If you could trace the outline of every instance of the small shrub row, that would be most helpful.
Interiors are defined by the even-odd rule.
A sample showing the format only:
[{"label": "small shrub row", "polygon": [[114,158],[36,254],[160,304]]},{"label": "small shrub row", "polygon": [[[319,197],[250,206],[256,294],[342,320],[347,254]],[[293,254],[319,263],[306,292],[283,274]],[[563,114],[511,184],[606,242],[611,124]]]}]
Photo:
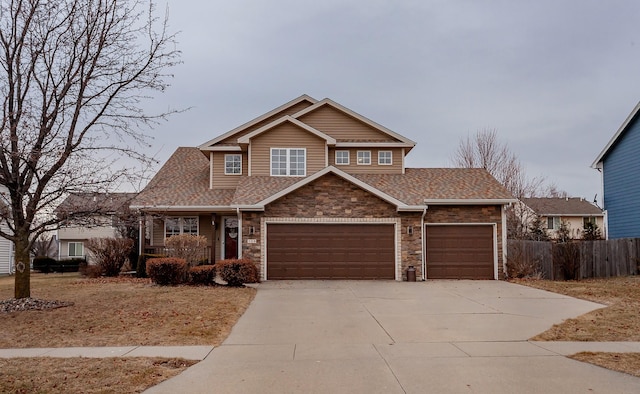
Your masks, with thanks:
[{"label": "small shrub row", "polygon": [[193,285],[215,285],[216,269],[215,265],[202,265],[194,267],[190,267],[187,273],[187,283]]},{"label": "small shrub row", "polygon": [[57,260],[53,258],[44,256],[38,256],[33,259],[33,269],[40,272],[44,273],[57,272],[61,273],[66,272],[78,272],[80,264],[87,261],[83,259],[65,259]]},{"label": "small shrub row", "polygon": [[176,285],[184,282],[186,276],[188,265],[184,259],[172,257],[165,257],[163,258],[151,258],[146,261],[146,272],[148,277],[155,283],[159,285]]},{"label": "small shrub row", "polygon": [[162,254],[140,254],[138,258],[136,270],[136,277],[141,278],[147,278],[147,274],[146,265],[148,260],[154,258],[161,258],[168,257]]},{"label": "small shrub row", "polygon": [[250,261],[245,259],[229,259],[227,260],[223,260],[216,263],[217,271],[221,278],[226,281],[229,286],[241,286],[246,283],[259,283],[259,274],[256,265]]},{"label": "small shrub row", "polygon": [[155,283],[159,285],[177,285],[183,283],[194,285],[215,285],[216,273],[230,286],[241,286],[246,283],[259,283],[259,275],[257,267],[250,260],[239,260],[233,259],[220,261],[214,265],[203,265],[194,267],[190,267],[185,259],[172,257],[162,257],[160,258],[150,258],[146,260],[146,275]]}]

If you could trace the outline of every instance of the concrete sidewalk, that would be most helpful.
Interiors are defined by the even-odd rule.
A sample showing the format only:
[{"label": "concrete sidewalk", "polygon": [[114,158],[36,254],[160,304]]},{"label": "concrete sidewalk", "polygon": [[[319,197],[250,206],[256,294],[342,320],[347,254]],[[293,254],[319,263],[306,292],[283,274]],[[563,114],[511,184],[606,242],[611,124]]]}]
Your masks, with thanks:
[{"label": "concrete sidewalk", "polygon": [[81,347],[59,348],[28,348],[0,349],[0,358],[41,357],[53,357],[64,358],[79,357],[94,358],[117,357],[154,357],[181,358],[191,360],[202,360],[206,358],[214,348],[211,346],[126,346],[124,347]]}]

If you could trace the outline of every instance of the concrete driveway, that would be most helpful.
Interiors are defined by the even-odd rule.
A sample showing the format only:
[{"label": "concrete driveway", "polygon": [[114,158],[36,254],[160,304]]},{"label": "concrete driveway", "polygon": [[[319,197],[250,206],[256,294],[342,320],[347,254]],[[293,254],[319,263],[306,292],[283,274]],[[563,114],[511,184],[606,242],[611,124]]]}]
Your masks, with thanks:
[{"label": "concrete driveway", "polygon": [[507,393],[640,392],[640,379],[572,360],[527,339],[570,317],[574,317],[603,306],[597,304],[501,281],[433,281],[413,283],[386,281],[273,281],[260,284],[257,296],[225,342],[204,360],[176,377],[150,389],[150,393],[190,392],[195,393],[443,393]]}]

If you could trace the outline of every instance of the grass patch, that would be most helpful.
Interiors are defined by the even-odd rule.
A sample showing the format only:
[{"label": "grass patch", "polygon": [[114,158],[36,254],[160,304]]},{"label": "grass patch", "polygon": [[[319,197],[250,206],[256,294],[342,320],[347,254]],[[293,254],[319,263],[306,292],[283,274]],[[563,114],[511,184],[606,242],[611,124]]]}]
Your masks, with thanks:
[{"label": "grass patch", "polygon": [[[232,327],[247,307],[255,295],[256,290],[252,288],[232,288],[221,286],[184,286],[166,287],[153,285],[146,279],[84,279],[74,274],[34,274],[31,283],[32,287],[31,294],[33,298],[58,300],[74,302],[73,306],[41,311],[29,311],[0,314],[0,325],[3,329],[3,334],[0,338],[0,348],[92,346],[218,345],[227,337]],[[13,298],[13,278],[0,278],[0,299]]]},{"label": "grass patch", "polygon": [[[255,296],[256,290],[252,288],[231,288],[220,286],[186,286],[164,287],[151,284],[148,279],[115,278],[111,279],[86,279],[74,274],[31,274],[31,296],[40,299],[74,302],[72,306],[40,311],[34,310],[0,314],[0,348],[104,346],[220,345]],[[0,392],[31,393],[71,392],[94,393],[131,393],[140,392],[177,374],[196,362],[176,359],[140,358],[106,358],[100,359],[78,358],[46,358],[31,358],[0,359]],[[14,277],[0,277],[0,299],[13,298]]]},{"label": "grass patch", "polygon": [[607,305],[607,307],[567,320],[536,336],[531,340],[542,341],[640,341],[640,280],[640,276],[591,279],[576,281],[520,280],[514,280],[515,283],[525,285]]},{"label": "grass patch", "polygon": [[[531,339],[539,341],[640,341],[640,276],[635,276],[622,277],[587,279],[576,281],[516,280],[512,282],[607,305],[607,307],[593,311],[575,318],[568,319]],[[640,377],[640,353],[581,352],[571,356],[570,358]]]},{"label": "grass patch", "polygon": [[612,370],[629,374],[640,378],[640,353],[617,353],[595,352],[582,352],[568,357],[576,360],[586,362]]},{"label": "grass patch", "polygon": [[108,358],[102,359],[80,358],[44,358],[35,358],[0,359],[0,392],[11,393],[138,393],[178,374],[195,363],[195,361],[180,359],[154,358]]}]

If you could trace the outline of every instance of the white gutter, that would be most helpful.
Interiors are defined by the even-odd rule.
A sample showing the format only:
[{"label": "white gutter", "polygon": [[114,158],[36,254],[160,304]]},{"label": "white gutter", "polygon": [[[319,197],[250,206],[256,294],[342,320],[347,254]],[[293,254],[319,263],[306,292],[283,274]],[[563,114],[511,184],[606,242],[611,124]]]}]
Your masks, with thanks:
[{"label": "white gutter", "polygon": [[424,203],[428,205],[501,205],[518,202],[518,199],[425,199]]},{"label": "white gutter", "polygon": [[135,205],[131,205],[129,209],[138,210],[150,210],[190,212],[201,212],[203,211],[208,212],[222,211],[233,212],[235,207],[225,206],[193,206],[155,205],[151,206]]},{"label": "white gutter", "polygon": [[421,218],[421,238],[422,260],[422,281],[426,280],[426,255],[425,257],[426,249],[426,244],[425,233],[424,228],[425,230],[425,225],[424,220],[427,212],[428,206],[426,206],[423,211]]}]

